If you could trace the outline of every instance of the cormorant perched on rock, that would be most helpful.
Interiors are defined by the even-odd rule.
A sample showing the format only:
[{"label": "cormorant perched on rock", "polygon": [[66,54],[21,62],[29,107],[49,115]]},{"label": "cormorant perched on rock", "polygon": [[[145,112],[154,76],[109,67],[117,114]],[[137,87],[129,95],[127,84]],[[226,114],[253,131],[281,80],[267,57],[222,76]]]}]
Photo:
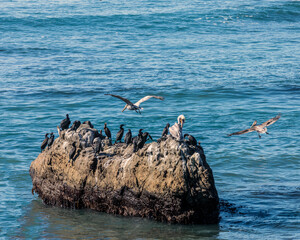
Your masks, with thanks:
[{"label": "cormorant perched on rock", "polygon": [[54,141],[54,136],[53,132],[51,132],[50,137],[48,140],[48,150],[50,148]]},{"label": "cormorant perched on rock", "polygon": [[48,139],[48,133],[45,134],[45,139],[43,141],[41,145],[41,152],[44,150],[47,145],[49,137]]},{"label": "cormorant perched on rock", "polygon": [[142,130],[144,129],[139,129],[139,131],[138,136],[133,137],[132,140],[133,144],[134,142],[138,143],[141,138],[142,140],[142,133],[143,135]]},{"label": "cormorant perched on rock", "polygon": [[141,139],[140,137],[138,143],[138,147],[139,149],[143,148],[144,145],[148,139],[148,137],[152,140],[153,140],[151,136],[148,132],[145,132],[143,133]]},{"label": "cormorant perched on rock", "polygon": [[70,129],[74,131],[76,131],[79,127],[81,124],[82,123],[78,120],[77,120],[75,121],[74,121]]},{"label": "cormorant perched on rock", "polygon": [[197,146],[197,141],[193,136],[188,134],[184,134],[184,138],[188,137],[188,143],[194,146]]},{"label": "cormorant perched on rock", "polygon": [[93,147],[95,151],[95,153],[100,153],[101,150],[103,150],[102,147],[101,141],[100,137],[98,137],[94,139],[93,142],[94,147]]},{"label": "cormorant perched on rock", "polygon": [[68,129],[71,122],[68,114],[66,114],[66,118],[61,121],[60,126],[62,130]]},{"label": "cormorant perched on rock", "polygon": [[128,146],[131,142],[132,144],[132,136],[131,129],[128,129],[128,132],[125,134],[124,141],[127,145]]},{"label": "cormorant perched on rock", "polygon": [[169,131],[172,137],[173,137],[178,141],[182,141],[183,139],[182,131],[183,125],[185,121],[185,116],[183,115],[179,115],[181,116],[178,116],[177,120],[178,122],[173,125],[173,126],[169,128]]},{"label": "cormorant perched on rock", "polygon": [[124,124],[121,124],[120,127],[120,129],[117,134],[116,137],[115,143],[117,143],[117,141],[120,141],[121,142],[124,132],[124,127],[123,129]]},{"label": "cormorant perched on rock", "polygon": [[104,124],[104,129],[105,133],[108,138],[111,138],[111,133],[109,129],[107,127],[107,123]]},{"label": "cormorant perched on rock", "polygon": [[267,133],[265,134],[270,134],[267,131],[267,126],[268,126],[274,123],[279,119],[281,115],[279,113],[276,117],[272,118],[265,122],[259,125],[257,125],[257,121],[255,120],[250,128],[237,132],[232,133],[227,136],[238,135],[239,135],[250,132],[256,131],[258,134],[259,138],[261,138],[261,135],[259,134]]},{"label": "cormorant perched on rock", "polygon": [[82,123],[85,124],[89,125],[90,128],[94,128],[94,127],[91,123],[90,121],[86,121]]},{"label": "cormorant perched on rock", "polygon": [[168,135],[168,130],[170,126],[170,125],[168,122],[167,124],[163,130],[162,135],[163,138],[165,136]]},{"label": "cormorant perched on rock", "polygon": [[145,101],[146,101],[151,98],[155,98],[157,99],[164,100],[164,97],[158,96],[146,96],[141,99],[137,102],[133,104],[131,101],[125,98],[118,95],[109,94],[105,94],[105,95],[109,95],[120,99],[126,103],[126,104],[123,110],[122,109],[122,113],[125,109],[132,110],[136,111],[136,112],[141,114],[140,110],[142,110],[144,109],[140,107],[140,104]]},{"label": "cormorant perched on rock", "polygon": [[68,161],[69,163],[72,159],[72,162],[76,152],[76,144],[74,141],[72,144],[72,147],[69,153],[69,161]]}]

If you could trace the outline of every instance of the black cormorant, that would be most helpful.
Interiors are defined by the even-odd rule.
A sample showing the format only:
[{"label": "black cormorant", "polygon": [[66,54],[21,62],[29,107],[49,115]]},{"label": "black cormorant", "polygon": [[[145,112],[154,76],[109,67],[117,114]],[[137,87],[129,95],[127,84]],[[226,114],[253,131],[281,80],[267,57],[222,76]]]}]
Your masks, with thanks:
[{"label": "black cormorant", "polygon": [[60,126],[62,130],[68,129],[71,122],[68,114],[66,114],[66,118],[61,121]]},{"label": "black cormorant", "polygon": [[197,141],[193,136],[188,134],[184,134],[184,138],[187,137],[188,137],[188,143],[194,146],[197,146]]},{"label": "black cormorant", "polygon": [[51,132],[50,137],[48,140],[48,148],[50,148],[54,141],[54,136],[53,132]]},{"label": "black cormorant", "polygon": [[78,120],[77,120],[75,121],[74,121],[70,129],[74,131],[76,131],[79,127],[81,124],[82,123]]},{"label": "black cormorant", "polygon": [[43,141],[41,145],[41,152],[44,150],[47,145],[49,137],[48,139],[48,133],[45,134],[45,139]]},{"label": "black cormorant", "polygon": [[116,137],[115,143],[117,143],[117,141],[121,142],[124,132],[124,127],[123,129],[124,124],[121,124],[120,127],[120,129],[117,134]]},{"label": "black cormorant", "polygon": [[168,130],[170,126],[170,125],[168,122],[167,124],[163,130],[162,134],[162,138],[163,137],[168,135]]},{"label": "black cormorant", "polygon": [[125,134],[124,141],[127,145],[128,146],[131,142],[132,144],[132,136],[131,129],[128,129],[128,132]]},{"label": "black cormorant", "polygon": [[107,123],[104,124],[104,129],[105,133],[108,138],[111,138],[111,133],[109,129],[107,127]]}]

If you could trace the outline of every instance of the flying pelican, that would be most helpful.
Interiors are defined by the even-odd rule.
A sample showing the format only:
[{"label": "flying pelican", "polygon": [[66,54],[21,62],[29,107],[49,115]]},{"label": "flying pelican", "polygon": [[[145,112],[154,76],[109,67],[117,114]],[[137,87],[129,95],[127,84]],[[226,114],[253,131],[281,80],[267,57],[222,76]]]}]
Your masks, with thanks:
[{"label": "flying pelican", "polygon": [[272,118],[265,122],[259,125],[257,125],[257,121],[255,120],[250,128],[237,132],[232,133],[227,136],[238,135],[239,135],[250,132],[256,131],[258,134],[259,138],[261,138],[261,135],[259,134],[267,133],[265,134],[270,134],[267,131],[267,126],[268,126],[274,123],[280,118],[280,114],[279,113],[276,117]]},{"label": "flying pelican", "polygon": [[185,116],[183,115],[179,115],[177,119],[178,123],[176,123],[171,127],[169,129],[170,134],[178,141],[182,141],[183,139],[182,131],[183,125],[185,121]]},{"label": "flying pelican", "polygon": [[151,98],[156,98],[162,100],[164,100],[164,98],[160,96],[146,96],[144,97],[134,104],[129,100],[118,95],[109,94],[105,94],[105,95],[109,95],[120,99],[124,101],[126,104],[122,112],[127,109],[136,111],[136,112],[141,114],[140,110],[144,110],[140,106],[141,103],[150,99]]}]

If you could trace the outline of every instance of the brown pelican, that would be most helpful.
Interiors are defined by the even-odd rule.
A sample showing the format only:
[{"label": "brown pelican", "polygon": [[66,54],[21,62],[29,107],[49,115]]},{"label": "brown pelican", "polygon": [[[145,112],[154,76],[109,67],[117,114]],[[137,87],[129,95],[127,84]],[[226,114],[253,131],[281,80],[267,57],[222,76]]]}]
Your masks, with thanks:
[{"label": "brown pelican", "polygon": [[120,99],[124,101],[126,104],[122,112],[127,109],[136,111],[136,112],[141,114],[140,110],[144,110],[140,106],[141,103],[150,99],[151,98],[156,98],[162,100],[164,100],[164,98],[160,96],[146,96],[144,97],[134,104],[129,100],[125,98],[118,95],[109,94],[105,94],[105,95],[109,95]]},{"label": "brown pelican", "polygon": [[232,133],[227,136],[238,135],[239,135],[250,132],[256,131],[258,134],[259,138],[261,138],[261,135],[259,134],[267,133],[265,134],[270,134],[267,131],[267,126],[268,126],[274,123],[280,118],[280,114],[279,113],[276,117],[272,118],[265,122],[259,125],[257,125],[257,121],[255,120],[250,128],[237,132]]},{"label": "brown pelican", "polygon": [[171,135],[172,136],[178,141],[182,141],[183,139],[182,131],[183,125],[185,121],[185,116],[183,115],[179,115],[177,119],[178,123],[175,123],[173,126],[169,128],[169,131]]}]

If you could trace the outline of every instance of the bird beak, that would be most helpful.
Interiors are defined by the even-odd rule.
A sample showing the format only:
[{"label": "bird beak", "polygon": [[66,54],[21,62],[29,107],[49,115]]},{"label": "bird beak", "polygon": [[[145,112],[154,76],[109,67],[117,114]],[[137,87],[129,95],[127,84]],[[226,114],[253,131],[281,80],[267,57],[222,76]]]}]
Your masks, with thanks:
[{"label": "bird beak", "polygon": [[122,112],[127,108],[128,104],[126,104],[123,110],[122,111]]},{"label": "bird beak", "polygon": [[185,120],[181,119],[180,118],[181,128],[183,128],[184,121]]}]

